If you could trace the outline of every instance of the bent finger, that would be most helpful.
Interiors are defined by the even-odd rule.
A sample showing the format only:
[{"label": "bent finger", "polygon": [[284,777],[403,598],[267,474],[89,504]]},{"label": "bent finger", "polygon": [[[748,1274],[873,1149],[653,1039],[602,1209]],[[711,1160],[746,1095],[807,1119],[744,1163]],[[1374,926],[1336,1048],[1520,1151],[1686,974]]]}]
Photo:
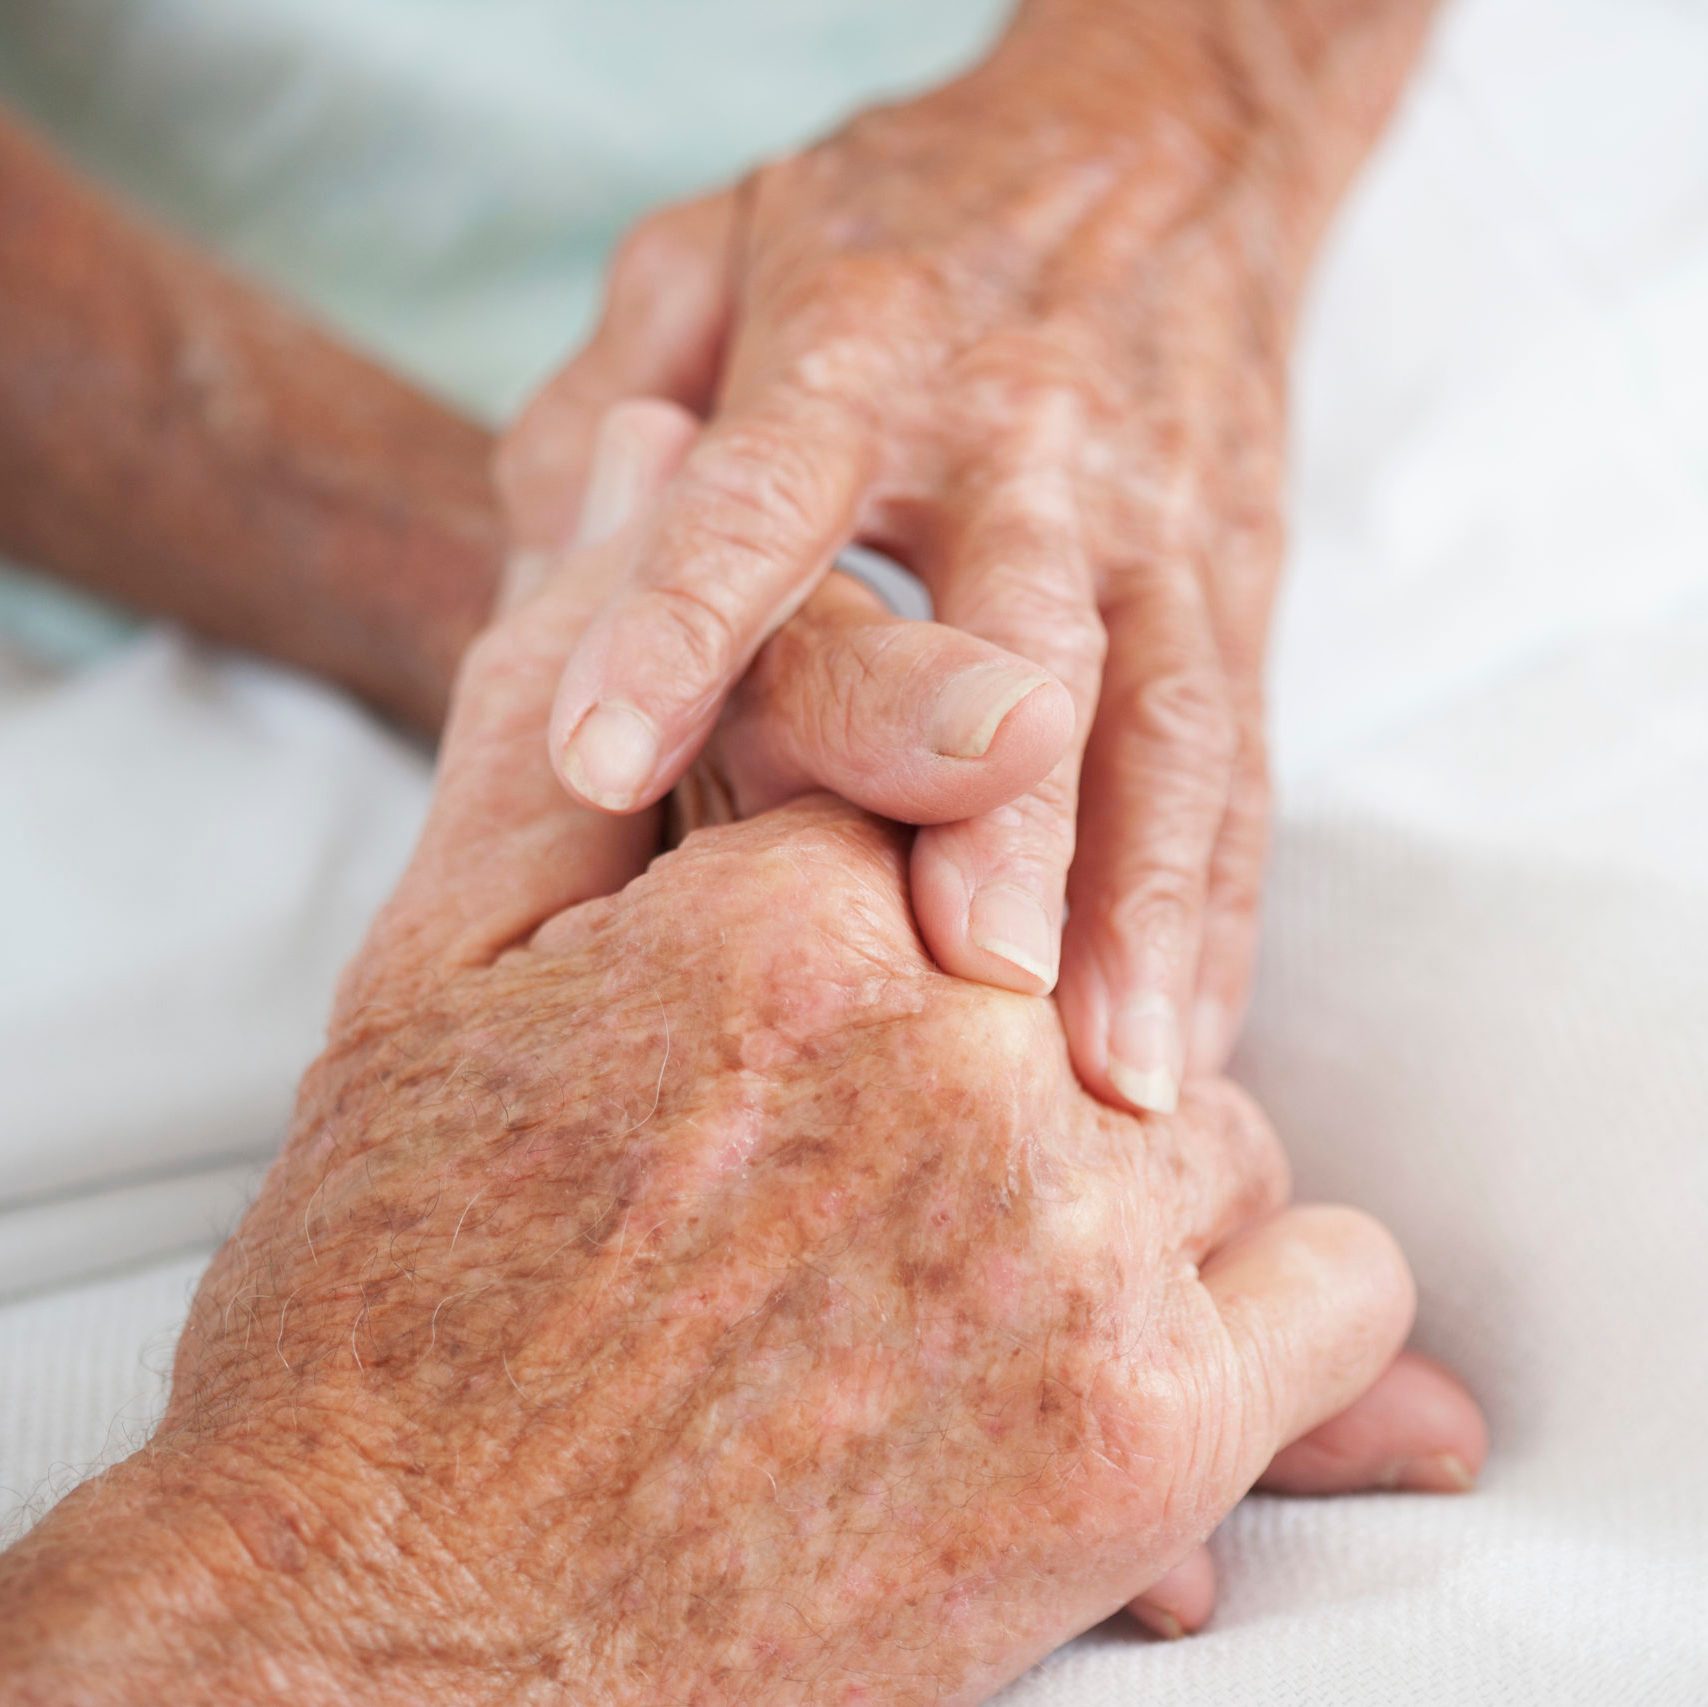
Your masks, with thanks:
[{"label": "bent finger", "polygon": [[922,832],[915,842],[910,871],[915,907],[923,937],[940,967],[958,976],[1031,994],[1053,988],[1059,961],[1064,890],[1074,849],[1081,752],[1098,695],[1105,636],[1095,608],[1071,477],[1044,449],[976,494],[956,519],[933,587],[941,619],[1042,666],[1067,688],[1075,713],[1074,732],[1060,760],[1035,787],[996,810]]},{"label": "bent finger", "polygon": [[1203,1627],[1215,1608],[1216,1572],[1209,1546],[1200,1543],[1178,1564],[1128,1604],[1127,1611],[1146,1630],[1165,1639],[1178,1639]]},{"label": "bent finger", "polygon": [[1196,981],[1187,1043],[1188,1071],[1200,1076],[1224,1070],[1241,1028],[1250,993],[1259,940],[1260,914],[1269,840],[1271,797],[1260,704],[1238,714],[1239,731],[1227,805],[1209,865]]},{"label": "bent finger", "polygon": [[1036,783],[1050,770],[1073,735],[1074,709],[1066,689],[1039,667],[947,625],[899,619],[851,577],[833,573],[763,650],[732,697],[708,754],[727,777],[736,813],[748,817],[804,792],[822,788],[888,818],[916,824],[951,821],[991,809]]},{"label": "bent finger", "polygon": [[1082,1082],[1107,1100],[1163,1113],[1175,1107],[1185,1063],[1185,1024],[1196,977],[1210,861],[1228,801],[1236,736],[1219,655],[1197,578],[1183,570],[1137,574],[1105,612],[1110,644],[1101,697],[1085,755],[1078,855],[1071,875],[1061,997],[1064,1023]]},{"label": "bent finger", "polygon": [[726,695],[761,645],[801,604],[850,536],[876,464],[875,432],[861,413],[814,395],[783,389],[725,416],[706,432],[671,487],[634,575],[582,636],[567,662],[551,718],[553,749],[561,780],[579,800],[610,812],[628,812],[653,803],[676,781],[707,739]]},{"label": "bent finger", "polygon": [[[1323,1496],[1386,1489],[1431,1493],[1463,1493],[1473,1487],[1488,1453],[1487,1426],[1474,1399],[1453,1373],[1417,1353],[1403,1350],[1375,1384],[1345,1410],[1280,1451],[1258,1481],[1259,1489],[1296,1495]],[[1174,1639],[1202,1628],[1215,1608],[1216,1574],[1208,1546],[1202,1543],[1128,1605],[1131,1616],[1154,1634]]]}]

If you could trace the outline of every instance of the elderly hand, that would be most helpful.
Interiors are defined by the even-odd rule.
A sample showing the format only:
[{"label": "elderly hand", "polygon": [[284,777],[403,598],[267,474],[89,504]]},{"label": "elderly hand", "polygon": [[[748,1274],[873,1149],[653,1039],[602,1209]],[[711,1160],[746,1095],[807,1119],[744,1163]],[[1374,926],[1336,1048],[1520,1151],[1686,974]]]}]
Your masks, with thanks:
[{"label": "elderly hand", "polygon": [[[568,661],[551,728],[562,780],[585,802],[623,813],[661,798],[709,736],[725,694],[851,536],[881,544],[924,578],[941,619],[1045,667],[1071,692],[1078,727],[1060,762],[1021,799],[920,835],[910,862],[914,907],[927,945],[943,969],[1024,992],[1059,991],[1070,1049],[1083,1081],[1106,1098],[1167,1111],[1186,1067],[1214,1072],[1225,1061],[1247,995],[1266,833],[1261,671],[1276,576],[1287,332],[1314,235],[1397,88],[1429,7],[1423,0],[1287,0],[1270,8],[1165,0],[1032,0],[996,52],[968,76],[923,98],[866,113],[825,143],[760,171],[738,191],[662,213],[639,226],[613,265],[604,323],[511,433],[499,470],[526,552],[550,552],[574,528],[592,422],[615,396],[664,395],[713,417],[649,537]],[[976,755],[977,725],[946,756]]]},{"label": "elderly hand", "polygon": [[[1385,1384],[1412,1305],[1405,1265],[1381,1229],[1349,1210],[1284,1209],[1285,1167],[1262,1118],[1230,1086],[1194,1086],[1176,1116],[1135,1119],[1097,1104],[1075,1082],[1054,1005],[946,978],[925,955],[905,906],[902,837],[821,796],[690,840],[613,898],[585,901],[622,877],[635,820],[598,820],[561,794],[537,731],[598,566],[571,566],[476,646],[464,673],[422,845],[346,981],[283,1154],[199,1291],[179,1349],[169,1410],[153,1445],[67,1500],[0,1563],[0,1678],[19,1703],[658,1701],[972,1701],[1171,1571],[1283,1448]],[[1275,1460],[1278,1481],[1336,1487],[1390,1465],[1406,1433],[1359,1439],[1343,1416]]]}]

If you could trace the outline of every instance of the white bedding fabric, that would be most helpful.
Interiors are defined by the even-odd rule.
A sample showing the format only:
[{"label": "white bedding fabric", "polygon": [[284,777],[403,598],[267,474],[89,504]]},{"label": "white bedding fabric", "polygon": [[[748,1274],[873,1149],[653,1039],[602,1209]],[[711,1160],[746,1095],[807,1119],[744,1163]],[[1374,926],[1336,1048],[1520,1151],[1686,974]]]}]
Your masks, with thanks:
[{"label": "white bedding fabric", "polygon": [[[1210,1633],[1166,1647],[1113,1624],[1066,1649],[1007,1697],[1027,1707],[1152,1703],[1682,1703],[1708,1699],[1708,802],[1708,14],[1664,0],[1461,0],[1397,131],[1338,231],[1302,345],[1296,544],[1275,688],[1282,813],[1260,992],[1237,1072],[1272,1109],[1308,1191],[1369,1204],[1400,1231],[1423,1284],[1419,1342],[1460,1366],[1489,1407],[1495,1454],[1474,1497],[1248,1502],[1217,1539],[1223,1606]],[[146,1426],[197,1267],[278,1138],[337,970],[408,847],[427,786],[424,760],[322,689],[149,630],[72,670],[0,654],[0,1288],[0,1503],[20,1522]],[[587,4],[407,7],[378,0],[214,7],[213,0],[29,0],[0,23],[0,90],[50,116],[90,159],[164,196],[194,224],[309,291],[396,356],[490,409],[510,402],[570,334],[604,218],[776,145],[865,90],[943,65],[975,38],[990,6]],[[734,99],[651,99],[706,67]],[[695,152],[689,121],[723,138]]]}]

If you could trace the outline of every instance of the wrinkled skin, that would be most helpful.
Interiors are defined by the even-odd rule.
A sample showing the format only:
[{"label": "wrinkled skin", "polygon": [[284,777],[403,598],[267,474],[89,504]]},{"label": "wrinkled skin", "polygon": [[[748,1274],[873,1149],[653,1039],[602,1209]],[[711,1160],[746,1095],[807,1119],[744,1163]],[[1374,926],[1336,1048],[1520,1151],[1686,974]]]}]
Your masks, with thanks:
[{"label": "wrinkled skin", "polygon": [[952,979],[931,963],[905,906],[904,836],[821,796],[697,837],[603,900],[626,854],[560,791],[538,740],[539,715],[586,608],[586,576],[565,573],[476,645],[463,676],[433,810],[413,864],[349,974],[281,1159],[200,1288],[177,1356],[170,1410],[152,1447],[73,1495],[0,1563],[0,1673],[19,1702],[972,1701],[1185,1559],[1278,1451],[1378,1386],[1410,1321],[1411,1283],[1387,1235],[1351,1211],[1283,1211],[1284,1164],[1259,1115],[1229,1086],[1197,1087],[1176,1116],[1139,1118],[1107,1109],[1078,1086],[1053,1004]]},{"label": "wrinkled skin", "polygon": [[941,89],[862,114],[819,145],[761,168],[740,188],[648,219],[617,255],[603,324],[510,433],[498,466],[516,537],[529,555],[549,553],[574,529],[594,420],[615,397],[654,394],[706,414],[710,425],[624,578],[569,659],[552,720],[555,763],[576,797],[616,812],[645,806],[668,791],[712,730],[725,694],[850,537],[883,544],[924,578],[941,618],[1052,672],[1072,697],[1075,734],[1055,768],[1015,802],[927,830],[912,849],[912,899],[926,943],[944,969],[1023,992],[1059,989],[1070,1048],[1083,1081],[1108,1100],[1167,1111],[1185,1074],[1224,1065],[1248,992],[1267,830],[1261,675],[1278,566],[1287,343],[1316,235],[1396,95],[1430,9],[1425,0],[1288,0],[1262,7],[1195,0],[1032,0],[988,59]]},{"label": "wrinkled skin", "polygon": [[[299,1136],[256,1211],[205,1282],[181,1360],[173,1425],[221,1434],[213,1394],[242,1393],[246,1432],[301,1410],[332,1420],[362,1466],[325,1472],[342,1501],[373,1502],[367,1480],[409,1466],[408,1513],[384,1525],[382,1543],[457,1562],[457,1580],[420,1584],[456,1663],[410,1655],[413,1688],[507,1674],[610,1700],[720,1698],[928,1700],[975,1694],[1127,1599],[1210,1529],[1282,1441],[1354,1396],[1353,1378],[1386,1362],[1405,1329],[1410,1296],[1397,1258],[1362,1222],[1328,1228],[1353,1248],[1355,1335],[1317,1391],[1269,1390],[1271,1354],[1192,1266],[1233,1228],[1279,1201],[1282,1166],[1258,1116],[1229,1089],[1209,1089],[1176,1119],[1140,1127],[1078,1089],[1050,1006],[952,981],[930,967],[902,908],[900,841],[841,808],[815,804],[689,841],[622,896],[551,922],[533,944],[445,981],[388,967],[344,1020],[305,1093]],[[231,1518],[251,1551],[308,1550],[339,1519],[263,1477]],[[421,1636],[389,1607],[363,1605],[407,1655]],[[341,1577],[337,1593],[379,1591],[384,1554],[372,1554],[369,1582]],[[1330,1264],[1293,1235],[1306,1266]]]}]

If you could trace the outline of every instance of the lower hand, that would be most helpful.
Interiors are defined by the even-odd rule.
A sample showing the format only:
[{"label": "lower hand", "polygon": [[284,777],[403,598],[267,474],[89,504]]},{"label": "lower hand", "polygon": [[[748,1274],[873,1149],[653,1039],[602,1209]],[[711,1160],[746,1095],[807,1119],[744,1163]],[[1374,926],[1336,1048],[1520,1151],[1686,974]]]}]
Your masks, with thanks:
[{"label": "lower hand", "polygon": [[1359,1443],[1343,1420],[1378,1405],[1411,1314],[1410,1279],[1388,1236],[1352,1211],[1285,1208],[1285,1164],[1261,1117],[1231,1086],[1197,1085],[1175,1116],[1135,1119],[1100,1106],[1077,1086],[1054,1006],[944,977],[913,933],[899,836],[823,798],[698,837],[605,900],[645,854],[624,843],[635,823],[589,815],[558,790],[537,733],[596,564],[559,578],[476,646],[463,676],[432,812],[414,862],[349,975],[280,1162],[197,1293],[156,1443],[66,1502],[0,1565],[0,1671],[23,1702],[632,1699],[842,1700],[861,1687],[898,1702],[972,1700],[1179,1567],[1264,1468],[1285,1485],[1345,1485],[1417,1449],[1415,1423]]}]

